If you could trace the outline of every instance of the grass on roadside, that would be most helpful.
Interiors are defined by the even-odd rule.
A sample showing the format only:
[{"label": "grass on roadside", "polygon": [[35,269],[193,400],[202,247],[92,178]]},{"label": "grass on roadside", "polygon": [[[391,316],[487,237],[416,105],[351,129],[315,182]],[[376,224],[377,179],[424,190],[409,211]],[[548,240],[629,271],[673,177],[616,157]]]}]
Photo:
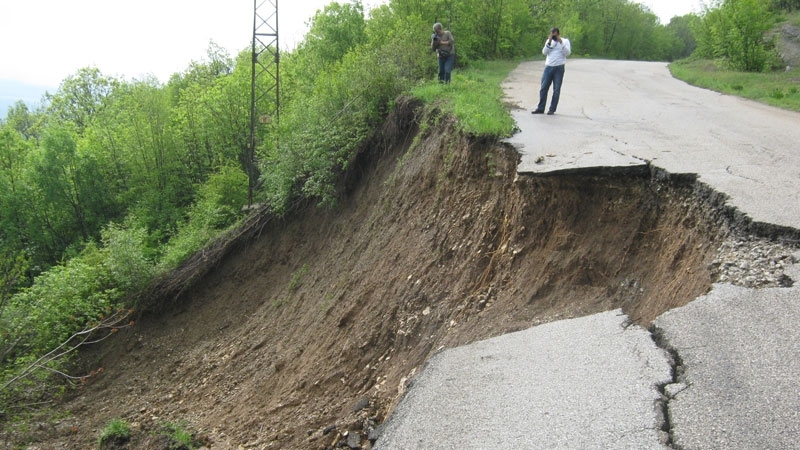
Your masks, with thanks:
[{"label": "grass on roadside", "polygon": [[690,59],[680,61],[670,64],[669,68],[673,76],[693,85],[723,93],[743,97],[784,109],[795,111],[800,111],[800,68],[793,68],[787,71],[760,73],[737,72],[722,68],[712,60],[694,60]]},{"label": "grass on roadside", "polygon": [[500,85],[510,72],[518,66],[519,61],[510,60],[490,61],[473,62],[467,69],[457,69],[453,71],[451,84],[442,86],[434,79],[411,90],[412,95],[431,105],[438,107],[446,114],[452,114],[457,120],[462,131],[479,136],[496,136],[505,137],[511,135],[516,124],[503,104],[503,91]]}]

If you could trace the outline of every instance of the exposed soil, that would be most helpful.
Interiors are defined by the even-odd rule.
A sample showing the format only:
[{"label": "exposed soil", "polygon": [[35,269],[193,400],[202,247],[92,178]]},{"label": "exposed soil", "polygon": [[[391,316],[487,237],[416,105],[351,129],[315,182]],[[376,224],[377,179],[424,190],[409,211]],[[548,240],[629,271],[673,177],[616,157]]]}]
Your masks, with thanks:
[{"label": "exposed soil", "polygon": [[55,408],[69,415],[25,434],[34,449],[96,448],[99,430],[113,418],[123,418],[133,425],[133,437],[123,448],[160,449],[166,446],[155,433],[166,422],[185,422],[210,449],[262,448],[323,449],[351,443],[369,449],[369,432],[388,416],[410,381],[433,352],[543,323],[622,307],[635,321],[645,325],[662,312],[686,303],[709,290],[717,249],[730,232],[715,198],[691,180],[659,173],[646,177],[573,176],[534,178],[517,176],[518,154],[503,144],[461,136],[447,119],[422,113],[415,103],[403,100],[343,180],[341,205],[334,209],[303,206],[288,219],[270,221],[244,245],[236,246],[219,264],[160,313],[145,314],[134,328],[122,331],[117,338],[84,354],[86,369],[104,367],[103,373]]},{"label": "exposed soil", "polygon": [[779,29],[777,33],[779,37],[778,42],[778,51],[782,59],[788,66],[793,67],[800,65],[800,28],[787,23],[782,25]]}]

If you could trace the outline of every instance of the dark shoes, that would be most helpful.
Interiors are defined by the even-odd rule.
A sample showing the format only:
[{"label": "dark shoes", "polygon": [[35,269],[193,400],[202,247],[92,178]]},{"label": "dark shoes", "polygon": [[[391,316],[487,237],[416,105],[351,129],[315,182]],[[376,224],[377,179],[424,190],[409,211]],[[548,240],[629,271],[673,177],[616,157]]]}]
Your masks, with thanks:
[{"label": "dark shoes", "polygon": [[554,115],[555,111],[549,111],[548,110],[547,115]]},{"label": "dark shoes", "polygon": [[542,114],[545,112],[542,110],[540,110],[536,109],[538,110],[534,110],[533,109],[532,114]]}]

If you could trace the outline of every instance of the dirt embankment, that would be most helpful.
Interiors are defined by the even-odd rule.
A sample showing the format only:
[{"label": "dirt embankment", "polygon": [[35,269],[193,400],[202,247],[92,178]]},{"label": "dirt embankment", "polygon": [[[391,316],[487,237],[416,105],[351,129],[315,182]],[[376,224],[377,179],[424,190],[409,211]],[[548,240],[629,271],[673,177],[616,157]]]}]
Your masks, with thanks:
[{"label": "dirt embankment", "polygon": [[370,431],[385,419],[414,375],[434,351],[547,322],[622,307],[641,324],[706,292],[712,280],[711,265],[726,228],[715,209],[696,194],[694,182],[644,177],[629,178],[590,176],[531,178],[517,176],[518,154],[500,143],[461,136],[446,118],[423,114],[416,103],[403,101],[343,181],[341,206],[331,211],[308,206],[285,220],[268,222],[251,241],[236,248],[194,286],[183,293],[168,313],[146,315],[136,326],[89,354],[91,367],[103,366],[105,372],[58,408],[72,414],[55,425],[44,424],[32,434],[43,442],[34,448],[93,448],[100,429],[114,417],[133,423],[134,435],[127,448],[161,448],[149,433],[165,422],[185,422],[212,448],[328,448],[347,443],[369,449]]}]

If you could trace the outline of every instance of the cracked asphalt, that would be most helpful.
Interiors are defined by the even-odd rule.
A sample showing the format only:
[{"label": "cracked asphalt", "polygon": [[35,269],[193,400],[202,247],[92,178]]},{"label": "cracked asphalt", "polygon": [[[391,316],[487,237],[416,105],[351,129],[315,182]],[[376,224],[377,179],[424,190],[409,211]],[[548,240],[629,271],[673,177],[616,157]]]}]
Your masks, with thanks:
[{"label": "cracked asphalt", "polygon": [[800,321],[800,290],[796,288],[749,289],[727,285],[715,285],[710,293],[681,308],[666,312],[653,323],[664,332],[665,343],[676,350],[683,363],[683,372],[678,381],[683,388],[669,402],[672,439],[676,449],[800,449],[800,381],[800,343],[797,339],[797,325]]},{"label": "cracked asphalt", "polygon": [[661,398],[658,386],[672,381],[672,369],[662,350],[657,347],[646,330],[637,326],[627,326],[629,318],[617,310],[592,316],[555,322],[442,352],[432,357],[389,420],[375,448],[387,450],[431,449],[582,449],[603,448],[648,450],[664,449],[657,404]]},{"label": "cracked asphalt", "polygon": [[538,102],[538,86],[543,68],[543,62],[525,62],[512,72],[504,83],[507,101],[519,107],[511,112],[521,131],[508,140],[523,154],[518,172],[535,174],[609,170],[618,171],[645,170],[648,163],[674,174],[697,174],[701,182],[730,196],[729,204],[748,215],[753,221],[800,229],[800,190],[797,186],[800,179],[800,114],[771,107],[748,100],[694,87],[672,77],[665,63],[576,59],[568,61],[558,112],[553,116],[529,114]]},{"label": "cracked asphalt", "polygon": [[[620,310],[552,323],[435,354],[430,360],[384,426],[375,449],[693,449],[800,449],[800,309],[800,288],[749,289],[717,283],[708,294],[658,317],[653,323],[655,335],[630,323]],[[580,171],[629,173],[657,167],[674,174],[697,174],[699,181],[726,195],[728,203],[756,222],[799,230],[800,218],[800,115],[690,86],[671,77],[665,64],[622,61],[570,60],[567,67],[560,105],[555,116],[530,115],[530,110],[537,102],[542,62],[523,62],[509,77],[504,86],[509,101],[523,108],[513,112],[521,131],[509,140],[523,155],[519,173],[554,174]],[[800,280],[800,265],[786,271],[793,280]]]}]

